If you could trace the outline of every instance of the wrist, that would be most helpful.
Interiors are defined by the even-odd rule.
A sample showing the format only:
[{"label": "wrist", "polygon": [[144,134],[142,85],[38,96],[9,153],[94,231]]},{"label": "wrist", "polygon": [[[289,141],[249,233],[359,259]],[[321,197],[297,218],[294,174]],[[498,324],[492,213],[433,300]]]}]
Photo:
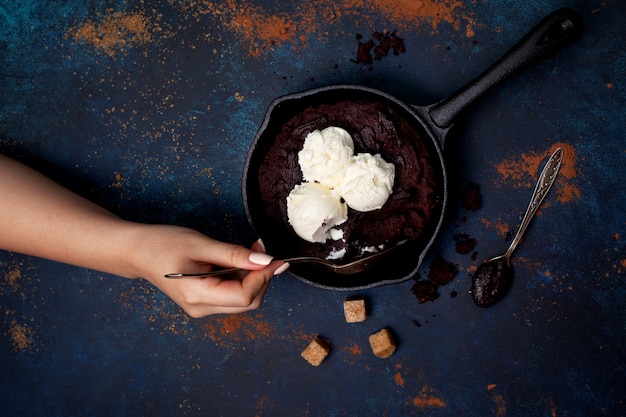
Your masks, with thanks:
[{"label": "wrist", "polygon": [[157,226],[128,221],[124,221],[119,254],[121,268],[118,275],[127,278],[149,278],[150,273],[147,267],[151,265],[152,260],[151,257],[155,255],[154,245],[158,243],[159,236],[151,231]]}]

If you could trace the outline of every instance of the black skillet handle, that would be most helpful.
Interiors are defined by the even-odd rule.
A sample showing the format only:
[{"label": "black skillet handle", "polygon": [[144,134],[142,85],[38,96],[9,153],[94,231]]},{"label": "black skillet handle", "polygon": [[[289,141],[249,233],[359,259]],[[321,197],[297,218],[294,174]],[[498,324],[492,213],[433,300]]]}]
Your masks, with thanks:
[{"label": "black skillet handle", "polygon": [[582,34],[583,24],[583,19],[575,10],[564,8],[551,13],[539,23],[502,57],[479,76],[448,98],[429,107],[428,114],[431,120],[441,129],[447,129],[452,125],[454,118],[468,106],[490,89],[504,80],[520,69],[538,61],[572,43]]}]

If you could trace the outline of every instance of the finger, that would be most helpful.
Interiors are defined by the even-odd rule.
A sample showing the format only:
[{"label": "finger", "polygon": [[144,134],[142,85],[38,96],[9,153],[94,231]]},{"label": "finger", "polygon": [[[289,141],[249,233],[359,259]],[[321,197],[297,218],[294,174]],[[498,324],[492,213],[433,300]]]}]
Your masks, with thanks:
[{"label": "finger", "polygon": [[212,315],[221,314],[238,314],[253,310],[249,308],[229,307],[208,306],[197,307],[182,307],[185,312],[192,318],[200,318]]},{"label": "finger", "polygon": [[236,302],[231,299],[230,303],[223,303],[224,299],[207,304],[202,303],[200,304],[187,305],[181,306],[191,317],[198,318],[214,314],[235,314],[257,309],[262,304],[264,296],[269,285],[269,279],[261,288],[258,293],[239,305],[231,305]]},{"label": "finger", "polygon": [[272,257],[264,253],[261,247],[254,245],[254,250],[248,249],[242,246],[213,240],[210,247],[206,247],[206,251],[200,255],[202,259],[214,264],[226,267],[236,267],[251,270],[259,270],[266,266],[272,261]]},{"label": "finger", "polygon": [[258,271],[252,271],[245,275],[242,279],[238,279],[219,282],[213,289],[220,298],[220,305],[226,307],[239,307],[254,308],[258,307],[259,296],[262,298],[269,285],[269,281],[273,275],[274,270],[281,264],[277,261],[270,266]]},{"label": "finger", "polygon": [[249,272],[242,278],[231,277],[231,279],[226,279],[218,277],[197,278],[187,279],[183,283],[180,279],[181,284],[184,284],[183,291],[184,292],[182,304],[191,307],[198,306],[231,307],[248,309],[257,308],[263,296],[269,285],[269,280],[273,275],[274,271],[282,265],[281,261],[276,261],[262,270]]}]

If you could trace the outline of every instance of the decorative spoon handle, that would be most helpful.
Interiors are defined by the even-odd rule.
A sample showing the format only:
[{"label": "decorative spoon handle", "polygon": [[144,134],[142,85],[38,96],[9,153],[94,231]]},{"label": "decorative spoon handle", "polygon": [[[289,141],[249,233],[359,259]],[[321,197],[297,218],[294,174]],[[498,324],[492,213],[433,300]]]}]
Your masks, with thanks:
[{"label": "decorative spoon handle", "polygon": [[561,164],[563,156],[563,150],[559,147],[554,152],[549,159],[543,169],[540,175],[531,198],[530,202],[517,232],[504,256],[509,258],[519,243],[523,235],[537,210],[548,193],[552,186],[558,174]]}]

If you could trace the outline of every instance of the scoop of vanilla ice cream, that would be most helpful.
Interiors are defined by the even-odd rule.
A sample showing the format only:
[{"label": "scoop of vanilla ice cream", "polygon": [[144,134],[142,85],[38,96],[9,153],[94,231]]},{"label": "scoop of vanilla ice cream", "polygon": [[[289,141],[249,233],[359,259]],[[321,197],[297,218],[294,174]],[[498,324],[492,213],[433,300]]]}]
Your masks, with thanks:
[{"label": "scoop of vanilla ice cream", "polygon": [[337,191],[352,209],[363,212],[375,210],[381,208],[385,203],[392,192],[395,175],[395,168],[393,164],[387,162],[378,154],[373,155],[369,154],[357,154],[345,168],[343,172],[343,178]]},{"label": "scoop of vanilla ice cream", "polygon": [[331,188],[335,188],[341,179],[343,169],[352,159],[354,152],[354,144],[351,135],[340,127],[330,126],[322,130],[316,130],[308,134],[305,139],[302,150],[298,154],[298,161],[300,165],[304,180],[311,182],[318,182]]},{"label": "scoop of vanilla ice cream", "polygon": [[331,231],[334,226],[341,224],[347,220],[347,207],[335,193],[327,187],[313,182],[305,182],[294,187],[287,198],[287,213],[289,221],[297,235],[310,242],[324,243],[331,235]]}]

